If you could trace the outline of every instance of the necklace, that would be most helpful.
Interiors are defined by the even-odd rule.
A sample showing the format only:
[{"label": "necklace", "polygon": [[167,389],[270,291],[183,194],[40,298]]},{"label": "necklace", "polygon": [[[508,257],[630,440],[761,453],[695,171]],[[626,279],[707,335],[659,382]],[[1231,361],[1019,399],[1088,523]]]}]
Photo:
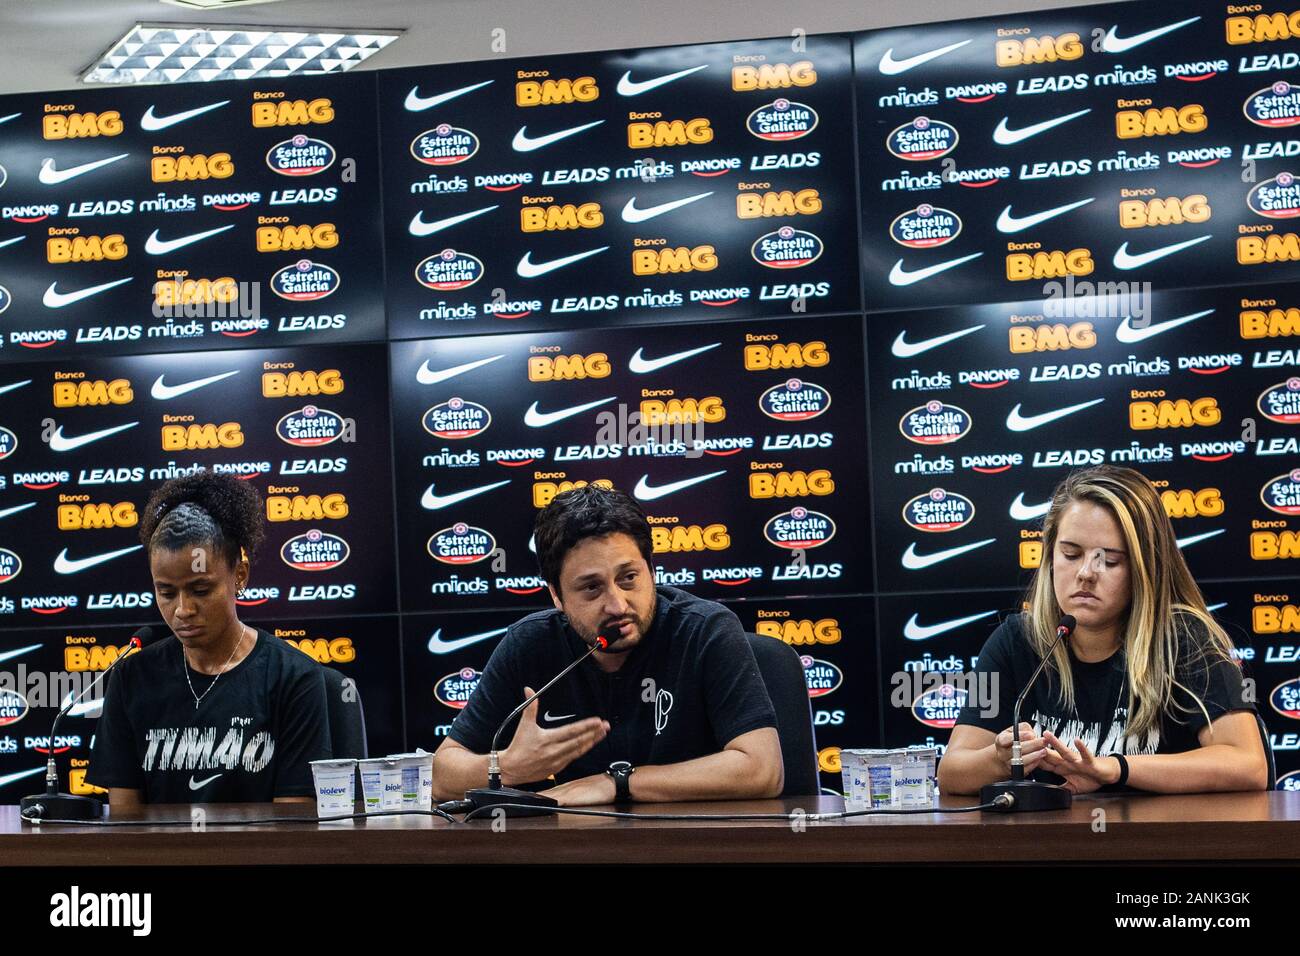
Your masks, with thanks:
[{"label": "necklace", "polygon": [[185,657],[183,645],[182,647],[183,667],[188,685],[195,700],[195,709],[197,710],[202,700],[212,689],[229,666],[240,646],[248,627],[244,625],[239,639],[226,663],[214,678],[208,688],[200,695],[195,692],[189,673],[188,663]]}]

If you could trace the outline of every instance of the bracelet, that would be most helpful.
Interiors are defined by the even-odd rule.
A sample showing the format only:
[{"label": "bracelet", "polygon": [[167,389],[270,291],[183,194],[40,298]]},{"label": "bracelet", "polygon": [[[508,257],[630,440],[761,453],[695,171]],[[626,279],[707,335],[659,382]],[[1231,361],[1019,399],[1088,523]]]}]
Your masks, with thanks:
[{"label": "bracelet", "polygon": [[1120,765],[1120,775],[1118,781],[1112,786],[1121,787],[1126,785],[1129,774],[1129,764],[1124,754],[1120,753],[1111,754],[1116,758]]}]

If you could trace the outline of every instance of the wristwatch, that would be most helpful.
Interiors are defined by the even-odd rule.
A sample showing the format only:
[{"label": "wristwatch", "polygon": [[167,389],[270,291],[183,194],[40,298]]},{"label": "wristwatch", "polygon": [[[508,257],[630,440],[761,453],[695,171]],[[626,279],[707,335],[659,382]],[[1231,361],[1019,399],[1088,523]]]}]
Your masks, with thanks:
[{"label": "wristwatch", "polygon": [[616,787],[615,804],[627,804],[632,802],[632,797],[630,791],[630,775],[636,771],[632,764],[625,760],[611,762],[606,772],[614,780]]}]

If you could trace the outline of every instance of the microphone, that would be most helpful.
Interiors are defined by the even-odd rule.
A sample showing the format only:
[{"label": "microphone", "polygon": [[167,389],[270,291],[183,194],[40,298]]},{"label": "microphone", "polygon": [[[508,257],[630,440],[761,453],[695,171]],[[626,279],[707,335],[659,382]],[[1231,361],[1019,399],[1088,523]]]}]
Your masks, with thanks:
[{"label": "microphone", "polygon": [[618,637],[599,632],[588,651],[576,659],[542,687],[527,698],[504,719],[494,735],[489,753],[488,786],[467,791],[466,798],[475,810],[505,804],[518,804],[538,808],[534,810],[508,808],[503,811],[508,816],[545,815],[547,808],[559,806],[557,801],[530,791],[502,786],[498,747],[499,738],[506,726],[551,687],[563,678],[598,650],[606,650]]},{"label": "microphone", "polygon": [[1013,708],[1011,778],[982,787],[980,793],[980,804],[998,804],[989,808],[1001,812],[1009,812],[1066,809],[1072,805],[1072,793],[1060,786],[1025,779],[1019,728],[1021,706],[1058,645],[1073,633],[1077,623],[1074,616],[1066,614],[1059,619],[1055,639],[1017,699]]},{"label": "microphone", "polygon": [[23,797],[20,802],[20,816],[26,822],[39,823],[42,818],[60,820],[98,820],[103,814],[103,802],[92,796],[59,793],[55,753],[55,737],[58,724],[64,715],[107,677],[120,662],[141,649],[145,640],[153,636],[153,627],[145,626],[136,631],[129,640],[129,649],[117,657],[112,664],[59,710],[53,721],[48,739],[49,749],[46,772],[46,789],[44,793]]}]

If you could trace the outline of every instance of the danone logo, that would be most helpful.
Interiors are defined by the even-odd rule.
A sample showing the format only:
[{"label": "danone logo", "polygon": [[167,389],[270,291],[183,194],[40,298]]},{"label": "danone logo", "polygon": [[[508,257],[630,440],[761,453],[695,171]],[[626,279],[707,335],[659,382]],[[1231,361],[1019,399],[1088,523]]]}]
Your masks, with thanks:
[{"label": "danone logo", "polygon": [[902,511],[903,520],[914,530],[939,533],[957,530],[969,524],[975,513],[974,502],[960,494],[949,492],[941,488],[935,488],[927,493],[913,498],[904,505]]},{"label": "danone logo", "polygon": [[350,554],[350,548],[345,539],[336,535],[315,529],[311,529],[286,541],[279,552],[282,560],[292,568],[302,571],[321,571],[333,569],[345,562]]},{"label": "danone logo", "polygon": [[330,443],[341,437],[344,429],[344,419],[335,412],[313,405],[307,405],[300,409],[286,414],[276,423],[276,434],[283,442],[300,447],[314,447]]},{"label": "danone logo", "polygon": [[18,554],[6,548],[0,548],[0,584],[6,583],[18,576],[22,568],[22,561]]},{"label": "danone logo", "polygon": [[1258,215],[1270,218],[1292,218],[1300,215],[1300,183],[1292,173],[1283,171],[1273,178],[1260,183],[1250,190],[1247,196],[1247,206]]},{"label": "danone logo", "polygon": [[752,135],[767,141],[787,141],[801,138],[815,129],[819,121],[818,115],[812,107],[783,98],[778,98],[773,102],[753,110],[746,119],[746,128]]},{"label": "danone logo", "polygon": [[482,277],[484,269],[483,263],[475,256],[448,248],[419,262],[415,270],[416,280],[428,288],[442,292],[459,290],[472,285]]},{"label": "danone logo", "polygon": [[17,690],[9,689],[0,689],[0,726],[8,726],[18,722],[27,715],[29,708],[28,702],[24,695]]},{"label": "danone logo", "polygon": [[800,659],[804,669],[804,674],[810,698],[815,698],[825,696],[833,692],[841,685],[843,677],[841,670],[832,663],[804,655]]},{"label": "danone logo", "polygon": [[944,684],[918,696],[913,702],[911,708],[913,716],[919,721],[927,726],[944,729],[951,729],[966,701],[967,691],[949,684]]},{"label": "danone logo", "polygon": [[953,151],[960,137],[955,127],[942,121],[930,119],[924,116],[919,116],[910,122],[902,125],[891,131],[886,140],[886,146],[890,153],[901,159],[912,161],[926,161],[942,157]]},{"label": "danone logo", "polygon": [[274,145],[266,154],[267,165],[275,172],[287,176],[307,176],[317,174],[329,168],[335,160],[336,153],[333,147],[327,142],[298,134],[290,139]]},{"label": "danone logo", "polygon": [[1272,421],[1284,424],[1300,424],[1300,375],[1266,389],[1257,399],[1257,407],[1263,415]]},{"label": "danone logo", "polygon": [[1244,103],[1243,112],[1250,121],[1258,125],[1271,128],[1278,128],[1294,126],[1300,123],[1300,89],[1280,80],[1269,87],[1253,93]]},{"label": "danone logo", "polygon": [[273,292],[281,298],[292,301],[312,301],[325,298],[337,290],[341,281],[339,273],[331,267],[307,259],[303,259],[292,265],[282,268],[271,277],[271,287]]},{"label": "danone logo", "polygon": [[477,686],[482,674],[469,666],[449,675],[438,680],[434,686],[434,696],[440,702],[455,709],[463,709]]},{"label": "danone logo", "polygon": [[759,397],[759,407],[764,414],[771,418],[782,421],[805,421],[818,417],[828,409],[831,403],[831,394],[821,386],[794,377],[768,389]]},{"label": "danone logo", "polygon": [[910,248],[931,248],[947,244],[957,237],[962,229],[962,221],[955,212],[923,203],[895,218],[889,228],[890,237],[897,243]]},{"label": "danone logo", "polygon": [[4,286],[0,286],[0,313],[4,313],[12,303],[12,297],[8,290]]},{"label": "danone logo", "polygon": [[762,265],[776,269],[791,269],[806,266],[819,258],[825,247],[818,236],[808,231],[795,229],[787,225],[759,237],[751,246],[751,256]]},{"label": "danone logo", "polygon": [[825,544],[834,536],[836,528],[834,521],[828,516],[797,505],[789,511],[776,515],[765,524],[762,532],[769,542],[776,546],[793,550],[814,548]]},{"label": "danone logo", "polygon": [[1269,700],[1272,707],[1281,715],[1293,719],[1300,719],[1300,678],[1293,678],[1280,684],[1271,691]]},{"label": "danone logo", "polygon": [[1280,514],[1292,516],[1300,516],[1300,467],[1286,474],[1281,475],[1269,480],[1262,488],[1260,494],[1262,503],[1271,510]]},{"label": "danone logo", "polygon": [[465,129],[453,127],[445,123],[421,133],[411,143],[410,150],[413,157],[423,163],[435,166],[447,166],[464,162],[476,154],[479,148],[479,139],[475,134]]},{"label": "danone logo", "polygon": [[0,426],[0,460],[7,458],[15,451],[18,445],[18,440],[16,434],[6,427]]},{"label": "danone logo", "polygon": [[457,565],[474,563],[485,559],[496,549],[495,538],[486,530],[470,526],[462,522],[434,533],[427,542],[428,553],[435,559],[443,563]]},{"label": "danone logo", "polygon": [[958,406],[946,404],[938,400],[932,400],[923,405],[910,410],[900,419],[899,428],[903,436],[913,442],[925,445],[936,445],[956,442],[966,435],[973,425],[970,414]]},{"label": "danone logo", "polygon": [[422,425],[427,432],[440,439],[460,439],[473,437],[482,433],[490,426],[492,418],[490,412],[485,406],[455,396],[445,402],[436,405],[427,410],[422,417]]}]

